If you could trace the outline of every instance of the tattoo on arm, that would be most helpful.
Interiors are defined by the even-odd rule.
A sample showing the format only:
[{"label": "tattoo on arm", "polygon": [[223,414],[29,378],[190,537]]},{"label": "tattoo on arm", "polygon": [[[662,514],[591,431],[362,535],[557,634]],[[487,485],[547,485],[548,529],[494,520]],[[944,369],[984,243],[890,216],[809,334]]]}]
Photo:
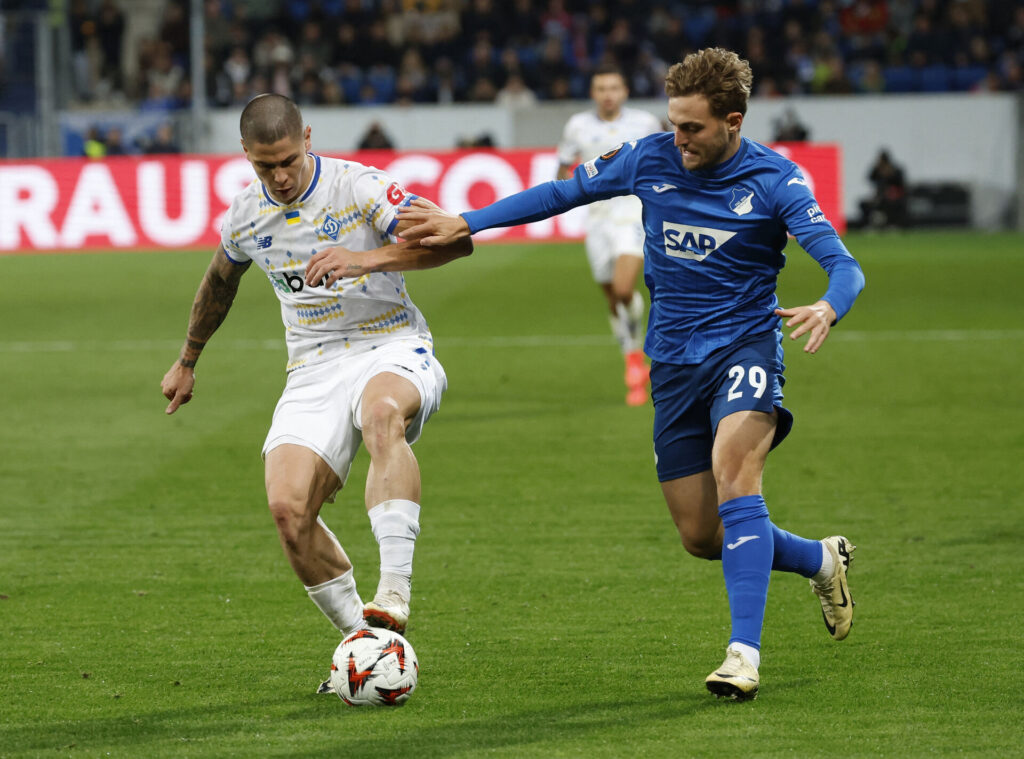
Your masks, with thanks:
[{"label": "tattoo on arm", "polygon": [[225,319],[236,295],[242,274],[247,270],[248,266],[242,267],[226,261],[223,252],[218,250],[201,283],[191,310],[186,343],[182,349],[179,363],[186,368],[194,368],[200,354],[210,338]]}]

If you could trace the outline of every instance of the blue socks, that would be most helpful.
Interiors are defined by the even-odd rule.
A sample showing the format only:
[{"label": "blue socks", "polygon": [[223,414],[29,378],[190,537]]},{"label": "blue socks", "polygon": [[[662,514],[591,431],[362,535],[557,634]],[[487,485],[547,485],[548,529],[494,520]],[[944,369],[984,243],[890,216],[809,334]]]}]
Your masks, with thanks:
[{"label": "blue socks", "polygon": [[[772,524],[774,551],[772,570],[796,573],[810,579],[821,570],[823,556],[821,540],[809,540],[788,532]],[[721,551],[716,555],[706,557],[710,560],[721,560]]]},{"label": "blue socks", "polygon": [[732,627],[730,642],[739,642],[759,649],[770,575],[773,565],[775,529],[770,521],[767,507],[761,495],[750,495],[726,501],[719,506],[719,512],[724,528],[722,559],[723,572],[729,601]]},{"label": "blue socks", "polygon": [[790,533],[772,524],[774,543],[774,557],[771,569],[797,573],[810,579],[821,569],[823,556],[821,542],[817,540],[809,540]]},{"label": "blue socks", "polygon": [[751,495],[728,500],[718,507],[724,530],[721,559],[730,608],[732,628],[730,643],[737,642],[759,649],[771,570],[794,572],[810,578],[820,570],[822,563],[822,547],[819,541],[805,539],[781,529],[770,521],[767,507],[761,495]]}]

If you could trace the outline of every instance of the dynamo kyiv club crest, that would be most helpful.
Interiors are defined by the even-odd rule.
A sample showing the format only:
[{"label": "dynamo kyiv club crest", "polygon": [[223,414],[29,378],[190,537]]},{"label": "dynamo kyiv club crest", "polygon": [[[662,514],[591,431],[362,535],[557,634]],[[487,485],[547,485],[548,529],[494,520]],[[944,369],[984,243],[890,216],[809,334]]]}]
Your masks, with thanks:
[{"label": "dynamo kyiv club crest", "polygon": [[340,222],[332,216],[327,215],[321,229],[324,235],[325,235],[337,243],[340,231]]}]

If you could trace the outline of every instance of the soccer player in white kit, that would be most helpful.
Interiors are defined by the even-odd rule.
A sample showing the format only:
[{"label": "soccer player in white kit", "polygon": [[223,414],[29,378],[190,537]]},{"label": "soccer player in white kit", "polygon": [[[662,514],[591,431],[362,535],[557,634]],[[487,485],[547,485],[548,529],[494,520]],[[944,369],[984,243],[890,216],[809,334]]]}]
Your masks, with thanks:
[{"label": "soccer player in white kit", "polygon": [[[646,402],[649,373],[642,350],[644,300],[636,288],[637,277],[643,266],[643,247],[642,206],[637,197],[629,195],[596,202],[589,205],[585,247],[593,276],[607,298],[611,328],[621,348],[625,362],[626,401],[630,405],[641,405]],[[624,143],[664,130],[658,118],[645,111],[623,106],[629,94],[624,75],[616,66],[604,65],[597,68],[592,76],[590,93],[596,109],[575,114],[566,123],[557,152],[559,161],[558,180],[568,179],[578,161],[597,157]]]},{"label": "soccer player in white kit", "polygon": [[[311,154],[311,132],[294,101],[269,93],[252,99],[241,113],[242,148],[258,176],[232,203],[222,223],[220,244],[201,283],[191,311],[186,342],[161,384],[169,415],[192,398],[198,356],[229,311],[242,275],[254,264],[265,273],[280,301],[288,351],[287,381],[263,448],[268,503],[286,556],[313,602],[344,636],[368,624],[404,632],[409,616],[413,551],[419,531],[420,473],[410,444],[417,440],[427,419],[437,410],[447,383],[444,370],[433,354],[432,338],[425,319],[408,295],[402,271],[435,267],[472,252],[472,244],[455,244],[439,250],[394,238],[411,224],[396,221],[396,210],[414,198],[384,172],[356,163]],[[365,504],[380,551],[380,580],[374,600],[364,605],[357,592],[352,566],[340,543],[318,514],[344,484],[361,441],[365,443],[371,460],[365,486]],[[357,263],[338,264],[338,255],[355,255]]]}]

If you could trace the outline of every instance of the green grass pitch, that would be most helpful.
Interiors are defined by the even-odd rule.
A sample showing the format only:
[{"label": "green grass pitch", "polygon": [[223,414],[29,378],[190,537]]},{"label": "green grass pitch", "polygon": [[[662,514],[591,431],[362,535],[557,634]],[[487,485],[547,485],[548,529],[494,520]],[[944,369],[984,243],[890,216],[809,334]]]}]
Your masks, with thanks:
[{"label": "green grass pitch", "polygon": [[[409,276],[411,293],[430,320],[451,386],[417,447],[425,494],[409,632],[423,667],[418,691],[400,710],[351,709],[332,697],[313,695],[339,637],[306,597],[282,555],[264,499],[259,449],[284,378],[285,355],[276,299],[257,271],[245,278],[235,308],[199,363],[196,399],[168,419],[158,382],[176,355],[208,252],[0,257],[4,286],[0,361],[0,757],[341,757],[1020,756],[1024,511],[1024,305],[1024,237],[937,233],[848,237],[867,274],[867,290],[816,357],[787,344],[787,404],[797,416],[793,435],[769,458],[765,494],[776,523],[811,538],[841,532],[858,545],[850,581],[858,605],[854,630],[842,644],[828,638],[806,580],[774,574],[764,633],[761,696],[747,705],[714,701],[702,680],[722,659],[729,621],[720,566],[685,555],[664,506],[653,470],[650,409],[624,406],[620,360],[579,245],[479,245],[473,258]],[[323,513],[351,554],[364,597],[376,586],[377,553],[362,505],[363,451],[345,492]],[[825,275],[794,243],[779,285],[783,304],[811,303],[824,289]]]}]

